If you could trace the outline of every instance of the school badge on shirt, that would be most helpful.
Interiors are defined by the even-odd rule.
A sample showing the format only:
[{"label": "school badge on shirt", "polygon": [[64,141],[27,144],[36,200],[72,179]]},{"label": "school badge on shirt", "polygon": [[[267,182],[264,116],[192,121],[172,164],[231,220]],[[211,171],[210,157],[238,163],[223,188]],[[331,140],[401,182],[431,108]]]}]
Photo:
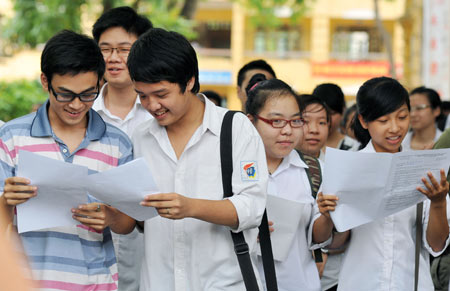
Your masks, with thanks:
[{"label": "school badge on shirt", "polygon": [[241,161],[240,163],[241,173],[241,177],[242,181],[258,181],[259,177],[257,162],[255,161]]}]

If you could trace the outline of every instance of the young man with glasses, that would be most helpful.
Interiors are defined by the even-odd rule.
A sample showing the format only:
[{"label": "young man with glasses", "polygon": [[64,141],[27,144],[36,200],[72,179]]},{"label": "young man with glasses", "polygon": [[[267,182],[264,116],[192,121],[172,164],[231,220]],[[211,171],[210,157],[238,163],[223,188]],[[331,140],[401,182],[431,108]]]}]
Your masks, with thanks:
[{"label": "young man with glasses", "polygon": [[[44,89],[49,92],[49,99],[38,111],[6,123],[0,130],[0,182],[2,195],[0,201],[5,205],[12,221],[15,206],[28,201],[39,194],[38,190],[27,178],[15,176],[20,155],[19,149],[30,151],[54,159],[88,167],[91,173],[107,170],[125,163],[133,159],[131,142],[125,134],[116,128],[105,123],[102,119],[91,107],[99,92],[99,81],[103,76],[105,68],[103,56],[93,39],[69,31],[62,31],[48,41],[41,56],[41,82]],[[110,230],[126,234],[133,230],[134,220],[116,209],[102,203],[89,195],[88,203],[66,211],[73,214],[74,225],[27,232],[20,235],[33,272],[33,277],[39,289],[48,290],[117,290],[117,267]]]},{"label": "young man with glasses", "polygon": [[[105,121],[117,127],[126,133],[130,137],[135,128],[143,122],[152,117],[141,104],[129,75],[127,64],[127,60],[131,47],[140,35],[152,28],[152,23],[146,17],[139,15],[130,7],[119,7],[106,11],[94,24],[92,33],[100,48],[106,64],[106,69],[104,78],[107,82],[102,87],[99,98],[95,101],[93,107]],[[113,233],[113,240],[118,263],[119,277],[119,290],[124,291],[137,291],[139,287],[140,263],[143,253],[143,235],[136,230],[126,236]]]},{"label": "young man with glasses", "polygon": [[132,84],[127,67],[127,60],[131,47],[140,35],[152,28],[152,23],[146,17],[139,15],[130,7],[119,7],[107,11],[97,20],[93,27],[92,33],[100,48],[106,64],[106,69],[104,77],[106,82],[101,89],[99,98],[94,102],[93,109],[97,111],[105,121],[117,127],[126,133],[131,136],[133,130],[141,123],[151,118],[151,115],[142,107]]}]

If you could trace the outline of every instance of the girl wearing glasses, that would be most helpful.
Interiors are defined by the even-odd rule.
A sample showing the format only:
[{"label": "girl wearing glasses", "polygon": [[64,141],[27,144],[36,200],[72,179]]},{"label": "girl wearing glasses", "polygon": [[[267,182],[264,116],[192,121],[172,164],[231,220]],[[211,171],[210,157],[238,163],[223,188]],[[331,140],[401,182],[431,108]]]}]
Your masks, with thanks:
[{"label": "girl wearing glasses", "polygon": [[411,111],[411,118],[410,123],[411,129],[406,136],[402,144],[404,150],[416,150],[431,149],[436,141],[438,140],[442,133],[436,126],[436,119],[441,115],[441,100],[438,93],[433,89],[422,86],[415,89],[410,93]]},{"label": "girl wearing glasses", "polygon": [[[269,173],[268,194],[305,204],[304,211],[301,215],[297,230],[292,242],[286,259],[282,261],[275,260],[275,265],[279,291],[309,290],[320,291],[319,275],[309,247],[314,243],[321,243],[317,248],[329,242],[332,228],[332,224],[325,219],[317,219],[320,215],[319,210],[312,195],[307,175],[305,170],[306,166],[294,148],[302,138],[304,121],[301,117],[300,107],[292,88],[282,81],[277,79],[266,80],[265,76],[257,73],[250,81],[246,91],[248,98],[246,104],[247,116],[253,123],[262,138],[265,148]],[[259,265],[260,277],[264,278],[261,259]],[[277,224],[283,225],[282,221],[274,221],[275,229]],[[270,208],[269,207],[268,217],[270,221]]]}]

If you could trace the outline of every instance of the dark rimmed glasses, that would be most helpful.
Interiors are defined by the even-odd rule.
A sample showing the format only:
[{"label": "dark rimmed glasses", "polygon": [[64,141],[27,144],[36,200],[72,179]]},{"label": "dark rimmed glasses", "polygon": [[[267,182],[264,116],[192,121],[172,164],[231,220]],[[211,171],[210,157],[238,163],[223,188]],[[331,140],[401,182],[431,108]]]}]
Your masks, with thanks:
[{"label": "dark rimmed glasses", "polygon": [[293,119],[289,120],[281,119],[267,119],[262,117],[258,115],[256,115],[257,118],[266,123],[271,125],[274,128],[283,128],[289,123],[292,128],[297,128],[302,127],[305,123],[304,119],[300,118]]},{"label": "dark rimmed glasses", "polygon": [[[56,93],[50,82],[48,85],[49,89],[55,97],[57,101],[62,102],[71,102],[76,98],[78,97],[82,102],[90,102],[95,101],[99,94],[99,91],[87,93],[82,93],[78,94],[74,93]],[[97,81],[97,88],[99,88],[99,84]]]}]

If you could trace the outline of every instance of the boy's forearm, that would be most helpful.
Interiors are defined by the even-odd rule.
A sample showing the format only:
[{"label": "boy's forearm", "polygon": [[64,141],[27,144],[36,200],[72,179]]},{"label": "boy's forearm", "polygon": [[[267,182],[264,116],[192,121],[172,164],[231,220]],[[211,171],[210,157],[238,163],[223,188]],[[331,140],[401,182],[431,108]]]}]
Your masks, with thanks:
[{"label": "boy's forearm", "polygon": [[215,224],[228,226],[235,229],[239,226],[239,220],[238,215],[236,209],[231,201],[227,199],[221,200],[192,199],[191,204],[191,212],[190,216],[194,218]]}]

